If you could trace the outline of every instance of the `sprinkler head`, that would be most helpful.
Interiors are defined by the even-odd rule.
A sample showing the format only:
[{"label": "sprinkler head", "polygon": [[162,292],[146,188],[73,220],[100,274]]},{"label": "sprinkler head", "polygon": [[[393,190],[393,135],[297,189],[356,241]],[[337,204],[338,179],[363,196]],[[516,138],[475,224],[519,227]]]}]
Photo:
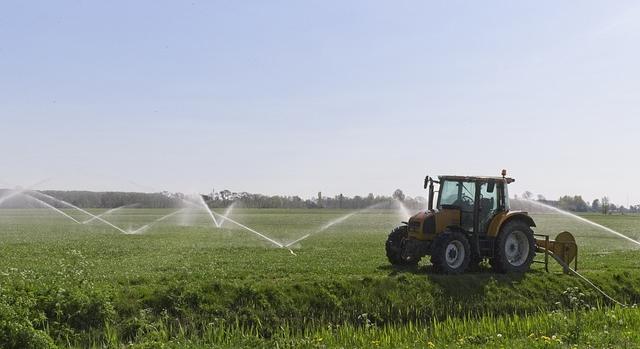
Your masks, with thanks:
[{"label": "sprinkler head", "polygon": [[501,172],[501,174],[503,178],[506,177],[507,173],[507,170],[505,169],[504,168]]}]

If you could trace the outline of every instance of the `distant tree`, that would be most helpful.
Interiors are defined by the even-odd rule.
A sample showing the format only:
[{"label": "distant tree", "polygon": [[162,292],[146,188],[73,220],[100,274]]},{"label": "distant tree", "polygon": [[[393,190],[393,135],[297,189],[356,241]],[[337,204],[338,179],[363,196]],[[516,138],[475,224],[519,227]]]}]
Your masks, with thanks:
[{"label": "distant tree", "polygon": [[575,206],[573,203],[573,199],[569,196],[563,196],[559,198],[558,203],[558,207],[563,210],[570,211],[575,211]]},{"label": "distant tree", "polygon": [[589,210],[589,206],[585,200],[579,195],[575,196],[574,195],[574,200],[576,207],[576,211],[579,212],[586,212]]},{"label": "distant tree", "polygon": [[601,208],[600,201],[599,199],[594,199],[591,205],[591,209],[595,212],[599,212]]},{"label": "distant tree", "polygon": [[231,197],[231,193],[232,194],[228,189],[227,191],[226,189],[219,192],[220,198],[223,202],[224,202],[228,201]]},{"label": "distant tree", "polygon": [[602,213],[606,215],[609,211],[609,205],[610,207],[609,198],[606,196],[605,196],[601,199],[601,203]]},{"label": "distant tree", "polygon": [[531,200],[533,196],[533,195],[534,194],[529,191],[524,191],[526,192],[522,193],[522,198],[526,200]]},{"label": "distant tree", "polygon": [[558,207],[564,210],[578,212],[584,212],[588,211],[588,207],[587,203],[583,200],[581,196],[577,195],[572,197],[570,196],[562,196],[558,201]]},{"label": "distant tree", "polygon": [[540,194],[538,194],[537,197],[537,201],[546,201],[546,200],[545,196],[544,196]]},{"label": "distant tree", "polygon": [[405,196],[401,189],[396,189],[393,194],[392,197],[397,200],[402,202],[403,200],[404,202]]}]

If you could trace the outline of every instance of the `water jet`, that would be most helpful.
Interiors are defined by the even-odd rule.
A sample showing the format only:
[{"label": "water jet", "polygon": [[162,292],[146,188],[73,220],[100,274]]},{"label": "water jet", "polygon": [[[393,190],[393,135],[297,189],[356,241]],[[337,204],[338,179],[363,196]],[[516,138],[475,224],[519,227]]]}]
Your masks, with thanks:
[{"label": "water jet", "polygon": [[54,201],[69,207],[73,208],[102,222],[108,225],[124,234],[128,234],[128,232],[118,227],[113,224],[102,218],[92,214],[74,205],[63,200],[58,199],[49,195],[42,193],[38,191],[29,191],[32,193],[40,196]]}]

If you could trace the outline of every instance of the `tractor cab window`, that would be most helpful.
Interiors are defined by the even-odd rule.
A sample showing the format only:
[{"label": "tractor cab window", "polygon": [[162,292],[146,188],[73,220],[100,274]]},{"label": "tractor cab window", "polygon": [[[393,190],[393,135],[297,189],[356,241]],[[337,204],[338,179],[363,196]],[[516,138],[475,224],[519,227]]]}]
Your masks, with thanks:
[{"label": "tractor cab window", "polygon": [[475,182],[451,181],[444,181],[441,186],[439,196],[439,202],[438,209],[449,208],[458,208],[462,211],[473,212],[475,193]]},{"label": "tractor cab window", "polygon": [[441,185],[438,209],[460,209],[460,226],[467,231],[473,231],[474,226],[473,222],[475,198],[476,186],[476,182],[454,181],[445,180]]},{"label": "tractor cab window", "polygon": [[503,192],[504,208],[507,212],[510,208],[510,204],[509,199],[508,187],[507,184],[503,184]]},{"label": "tractor cab window", "polygon": [[500,190],[500,186],[494,182],[489,182],[485,183],[482,183],[480,187],[479,218],[479,228],[481,232],[486,232],[491,221],[494,216],[499,210],[499,202],[500,198],[499,194]]}]

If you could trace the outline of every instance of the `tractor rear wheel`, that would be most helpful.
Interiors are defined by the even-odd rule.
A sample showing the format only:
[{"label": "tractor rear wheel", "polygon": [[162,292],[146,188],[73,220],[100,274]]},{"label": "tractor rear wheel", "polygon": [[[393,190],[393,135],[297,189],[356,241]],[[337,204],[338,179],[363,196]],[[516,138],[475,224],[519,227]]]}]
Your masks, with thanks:
[{"label": "tractor rear wheel", "polygon": [[408,227],[405,225],[394,228],[389,235],[385,245],[386,253],[388,259],[391,264],[396,265],[414,265],[418,263],[418,259],[413,259],[409,260],[404,258],[402,253],[403,251],[403,246],[405,241],[408,237]]},{"label": "tractor rear wheel", "polygon": [[528,224],[520,220],[514,220],[505,224],[501,230],[496,241],[496,248],[494,258],[490,261],[494,270],[504,273],[520,273],[528,271],[535,256],[535,240],[533,236],[533,231]]},{"label": "tractor rear wheel", "polygon": [[469,241],[463,233],[455,231],[445,231],[437,236],[433,243],[431,255],[431,261],[436,271],[441,273],[450,274],[460,274],[467,270],[472,257]]}]

